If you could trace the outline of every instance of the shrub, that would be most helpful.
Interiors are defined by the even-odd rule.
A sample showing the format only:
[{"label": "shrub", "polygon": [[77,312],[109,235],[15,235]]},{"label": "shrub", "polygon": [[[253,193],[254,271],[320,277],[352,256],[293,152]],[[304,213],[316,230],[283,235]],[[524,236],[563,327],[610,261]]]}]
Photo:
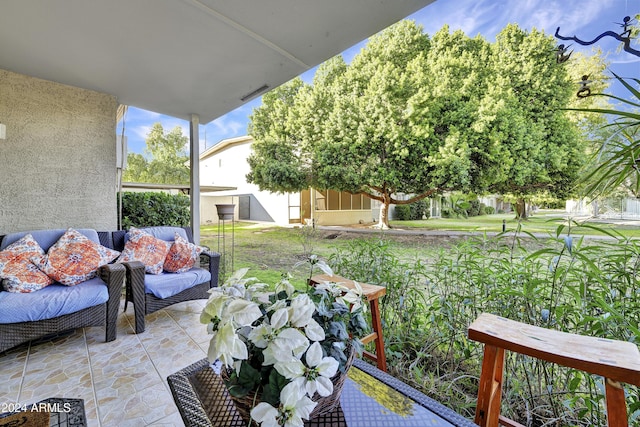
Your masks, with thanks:
[{"label": "shrub", "polygon": [[[437,253],[428,260],[402,261],[394,255],[388,243],[381,241],[355,241],[346,249],[337,249],[329,262],[336,273],[355,280],[383,285],[388,290],[380,305],[390,372],[471,418],[473,418],[483,346],[467,339],[467,326],[482,312],[489,312],[537,326],[568,332],[640,343],[640,287],[635,275],[640,266],[640,242],[626,239],[589,241],[562,234],[562,225],[552,238],[545,240],[520,236],[519,231],[513,236],[472,237],[449,249]],[[510,352],[505,362],[505,370],[509,376],[503,394],[504,415],[527,425],[559,425],[606,426],[602,379]],[[633,425],[637,426],[640,403],[639,387],[628,386],[627,404],[632,414]]]},{"label": "shrub", "polygon": [[484,209],[484,214],[489,215],[491,215],[495,213],[495,208],[491,206],[485,206]]},{"label": "shrub", "polygon": [[429,201],[423,199],[413,203],[409,205],[410,211],[410,220],[421,220],[429,217]]},{"label": "shrub", "polygon": [[481,205],[480,201],[476,199],[474,199],[469,201],[469,206],[466,210],[467,214],[468,217],[476,216],[480,215]]},{"label": "shrub", "polygon": [[411,218],[410,206],[405,204],[406,205],[396,205],[394,210],[395,214],[395,219],[398,220],[410,220]]},{"label": "shrub", "polygon": [[190,201],[188,196],[180,194],[176,195],[172,195],[161,192],[122,192],[122,220],[121,229],[127,229],[132,226],[137,227],[159,226],[163,225],[176,226],[188,226],[190,223]]}]

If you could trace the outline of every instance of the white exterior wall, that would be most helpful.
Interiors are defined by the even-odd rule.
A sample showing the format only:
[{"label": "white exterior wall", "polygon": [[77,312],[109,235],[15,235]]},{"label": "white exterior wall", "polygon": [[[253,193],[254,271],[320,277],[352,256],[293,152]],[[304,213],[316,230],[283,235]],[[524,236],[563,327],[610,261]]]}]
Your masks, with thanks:
[{"label": "white exterior wall", "polygon": [[372,210],[317,210],[315,213],[315,220],[317,225],[343,225],[347,224],[370,223],[377,219],[372,216]]},{"label": "white exterior wall", "polygon": [[[309,200],[302,201],[300,193],[288,194],[278,194],[260,190],[257,185],[247,183],[246,176],[251,170],[247,160],[251,153],[252,137],[244,136],[223,141],[201,154],[200,159],[200,186],[236,187],[236,190],[220,191],[208,193],[201,193],[201,224],[210,224],[218,222],[216,204],[236,204],[234,219],[240,220],[240,199],[249,197],[251,205],[250,210],[250,220],[274,222],[279,225],[287,225],[291,222],[300,222],[301,210],[305,209],[304,205],[309,206]],[[357,210],[316,210],[312,214],[315,223],[321,225],[335,225],[352,224],[362,222],[370,222],[374,217],[371,209]]]},{"label": "white exterior wall", "polygon": [[235,218],[238,219],[238,195],[252,195],[257,203],[264,208],[274,222],[279,225],[289,225],[288,205],[289,207],[288,195],[261,191],[257,185],[247,183],[246,176],[251,170],[246,160],[251,152],[251,144],[253,140],[248,136],[225,141],[219,144],[229,143],[227,147],[216,151],[216,146],[209,150],[215,151],[212,155],[205,157],[206,153],[201,156],[200,183],[205,186],[210,185],[217,186],[236,187],[236,190],[222,191],[201,194],[201,224],[218,223],[218,218],[215,204],[222,203],[232,203],[236,204]]},{"label": "white exterior wall", "polygon": [[92,228],[100,230],[115,230],[117,225],[116,182],[116,118],[117,102],[114,96],[60,84],[0,69],[0,122],[6,125],[6,139],[0,141],[0,234],[37,229],[58,228]]}]

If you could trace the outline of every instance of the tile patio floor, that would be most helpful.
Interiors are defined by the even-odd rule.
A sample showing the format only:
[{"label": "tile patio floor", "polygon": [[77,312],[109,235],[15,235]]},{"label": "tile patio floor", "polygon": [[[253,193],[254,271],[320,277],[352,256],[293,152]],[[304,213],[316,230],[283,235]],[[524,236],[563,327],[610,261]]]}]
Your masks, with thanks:
[{"label": "tile patio floor", "polygon": [[35,345],[24,345],[0,354],[0,403],[13,403],[29,404],[50,397],[82,398],[84,402],[89,427],[158,426],[184,426],[174,403],[166,380],[167,376],[205,357],[209,338],[206,332],[206,326],[199,323],[199,315],[206,300],[198,300],[178,304],[146,316],[146,331],[138,336],[134,332],[133,305],[129,306],[126,313],[119,311],[117,339],[108,343],[104,343],[104,327],[93,327],[76,330],[73,334]]}]

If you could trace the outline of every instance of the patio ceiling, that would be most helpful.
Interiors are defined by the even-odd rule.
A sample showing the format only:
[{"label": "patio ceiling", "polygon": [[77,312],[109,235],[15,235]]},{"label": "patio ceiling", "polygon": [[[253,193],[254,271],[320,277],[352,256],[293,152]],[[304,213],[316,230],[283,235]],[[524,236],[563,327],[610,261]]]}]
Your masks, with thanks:
[{"label": "patio ceiling", "polygon": [[432,2],[432,0],[84,0],[3,0],[0,10],[0,68],[69,85],[115,95],[120,103],[188,120],[192,114],[198,115],[201,123],[208,123],[268,90],[274,88]]}]

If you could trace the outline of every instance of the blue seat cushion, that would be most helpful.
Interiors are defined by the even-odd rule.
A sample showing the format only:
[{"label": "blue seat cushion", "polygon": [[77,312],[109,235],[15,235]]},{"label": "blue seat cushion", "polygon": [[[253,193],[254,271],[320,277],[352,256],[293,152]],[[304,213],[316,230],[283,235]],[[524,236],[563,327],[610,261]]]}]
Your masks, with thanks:
[{"label": "blue seat cushion", "polygon": [[[179,235],[185,239],[187,239],[187,235],[184,229],[180,227],[166,226],[156,226],[152,227],[139,228],[142,230],[156,238],[162,240],[169,242],[173,242],[175,239],[175,232],[179,233]],[[129,232],[125,236],[125,244],[129,239]]]},{"label": "blue seat cushion", "polygon": [[22,293],[0,292],[0,324],[34,321],[49,319],[76,312],[86,308],[105,303],[109,298],[107,286],[100,278],[96,277],[74,286],[66,286],[56,283],[50,285],[36,292],[28,293]]},{"label": "blue seat cushion", "polygon": [[193,268],[183,273],[173,273],[163,272],[157,275],[145,274],[145,293],[152,294],[158,298],[163,299],[173,296],[187,289],[205,282],[210,282],[211,278],[211,273],[205,269],[199,268]]}]

